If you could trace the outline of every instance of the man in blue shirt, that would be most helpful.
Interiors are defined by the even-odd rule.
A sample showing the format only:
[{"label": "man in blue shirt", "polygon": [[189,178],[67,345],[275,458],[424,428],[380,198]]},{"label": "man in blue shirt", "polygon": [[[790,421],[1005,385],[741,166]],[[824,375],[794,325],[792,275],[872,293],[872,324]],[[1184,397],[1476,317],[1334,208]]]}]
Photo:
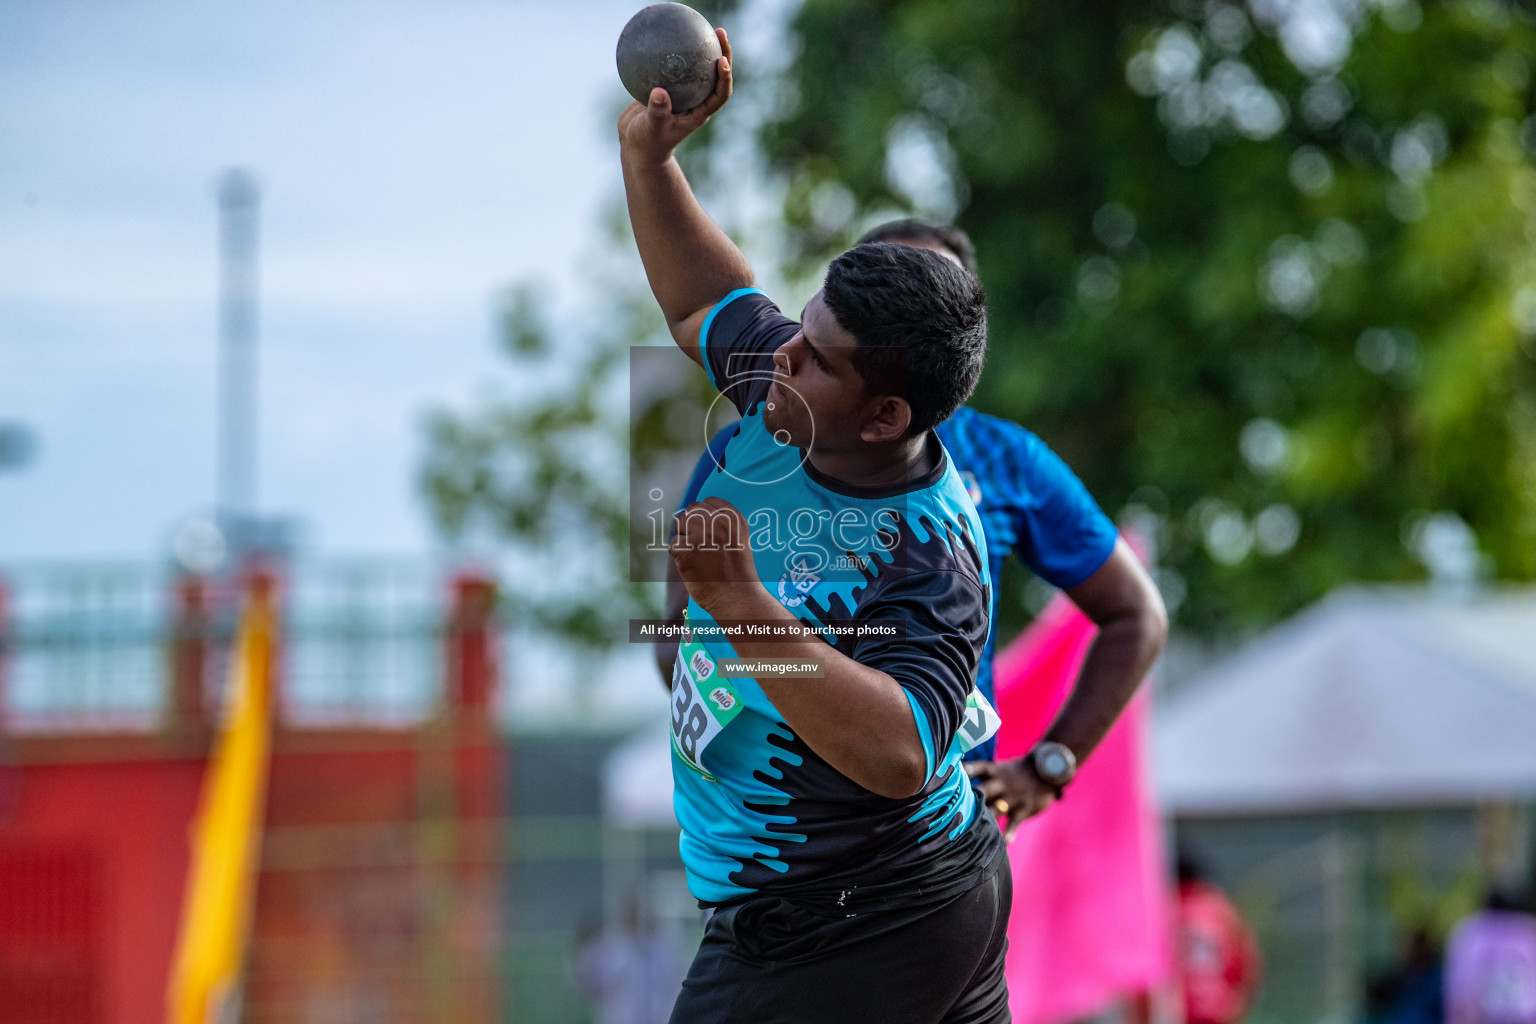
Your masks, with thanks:
[{"label": "man in blue shirt", "polygon": [[[1066,592],[1101,629],[1074,692],[1080,702],[1104,693],[1107,707],[1132,692],[1166,637],[1165,612],[1150,578],[1076,475],[1043,441],[1022,426],[963,406],[935,429],[976,503],[986,541],[991,579],[997,581],[1010,551],[1043,580]],[[1043,809],[1038,790],[1026,776],[1035,774],[1032,756],[994,765],[992,736],[965,753],[966,765],[1000,818],[1006,818],[1009,838],[1031,811]],[[885,224],[867,233],[858,244],[882,241],[927,248],[950,258],[974,274],[977,270],[971,239],[958,228],[906,220]],[[716,434],[693,471],[681,504],[690,505],[718,463],[734,424]],[[994,700],[992,671],[996,629],[990,630],[976,686],[988,703]],[[674,572],[668,577],[667,614],[679,620],[687,596]],[[675,647],[659,644],[657,657],[664,681],[671,678]],[[1086,756],[1089,748],[1069,744],[1075,759]],[[992,610],[995,623],[996,593],[994,585]]]}]

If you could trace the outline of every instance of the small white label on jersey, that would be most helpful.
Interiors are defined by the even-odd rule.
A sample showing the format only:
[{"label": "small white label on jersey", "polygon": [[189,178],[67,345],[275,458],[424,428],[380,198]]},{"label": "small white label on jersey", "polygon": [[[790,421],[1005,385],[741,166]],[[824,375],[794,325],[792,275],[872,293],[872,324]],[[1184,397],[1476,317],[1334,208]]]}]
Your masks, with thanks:
[{"label": "small white label on jersey", "polygon": [[955,738],[962,755],[995,735],[1000,727],[1001,719],[996,710],[978,688],[974,686],[967,699],[961,722]]}]

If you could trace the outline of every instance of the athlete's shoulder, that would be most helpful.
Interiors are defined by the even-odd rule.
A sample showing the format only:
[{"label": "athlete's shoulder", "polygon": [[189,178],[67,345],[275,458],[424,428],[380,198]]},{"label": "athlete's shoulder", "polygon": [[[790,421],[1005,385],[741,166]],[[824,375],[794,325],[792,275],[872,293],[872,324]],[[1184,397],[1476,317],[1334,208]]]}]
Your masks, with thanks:
[{"label": "athlete's shoulder", "polygon": [[704,353],[729,349],[743,343],[749,344],[766,331],[781,331],[787,327],[797,326],[796,322],[784,315],[778,305],[758,288],[748,287],[730,292],[712,307],[706,315],[700,329],[700,346]]},{"label": "athlete's shoulder", "polygon": [[767,381],[772,375],[772,353],[798,330],[798,323],[784,315],[776,304],[757,288],[743,288],[729,293],[711,308],[700,327],[699,348],[702,363],[713,386],[729,399],[741,414],[767,386]]}]

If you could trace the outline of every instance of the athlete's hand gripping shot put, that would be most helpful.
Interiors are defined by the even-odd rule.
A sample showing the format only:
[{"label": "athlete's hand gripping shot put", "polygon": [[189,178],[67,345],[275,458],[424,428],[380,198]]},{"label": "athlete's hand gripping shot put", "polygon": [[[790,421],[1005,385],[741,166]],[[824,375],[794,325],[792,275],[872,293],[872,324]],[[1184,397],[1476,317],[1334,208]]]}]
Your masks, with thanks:
[{"label": "athlete's hand gripping shot put", "polygon": [[984,297],[974,276],[934,252],[889,243],[860,246],[837,258],[797,324],[755,288],[752,267],[695,200],[672,150],[728,101],[732,86],[729,43],[723,32],[715,91],[688,114],[675,115],[663,88],[627,108],[619,121],[623,172],[633,233],[652,289],[676,342],[743,417],[696,502],[681,514],[671,552],[690,597],[672,688],[674,798],[690,890],[713,913],[671,1018],[679,1024],[722,1022],[996,1022],[1009,1020],[1002,962],[1011,889],[1001,833],[959,765],[963,755],[996,728],[995,716],[973,685],[988,632],[990,574],[976,507],[932,429],[968,397],[982,369],[986,330]]}]

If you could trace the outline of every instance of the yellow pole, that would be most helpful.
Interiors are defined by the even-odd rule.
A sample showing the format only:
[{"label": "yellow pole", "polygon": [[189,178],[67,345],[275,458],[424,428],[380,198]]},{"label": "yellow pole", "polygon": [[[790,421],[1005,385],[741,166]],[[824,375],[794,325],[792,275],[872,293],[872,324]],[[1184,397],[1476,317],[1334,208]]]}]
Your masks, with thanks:
[{"label": "yellow pole", "polygon": [[264,822],[272,716],[272,661],[274,613],[268,580],[259,577],[251,586],[230,665],[230,696],[205,774],[191,837],[192,852],[168,994],[168,1024],[205,1024],[238,1018],[226,1015],[229,1001],[239,997],[239,983],[249,938],[250,920]]}]

